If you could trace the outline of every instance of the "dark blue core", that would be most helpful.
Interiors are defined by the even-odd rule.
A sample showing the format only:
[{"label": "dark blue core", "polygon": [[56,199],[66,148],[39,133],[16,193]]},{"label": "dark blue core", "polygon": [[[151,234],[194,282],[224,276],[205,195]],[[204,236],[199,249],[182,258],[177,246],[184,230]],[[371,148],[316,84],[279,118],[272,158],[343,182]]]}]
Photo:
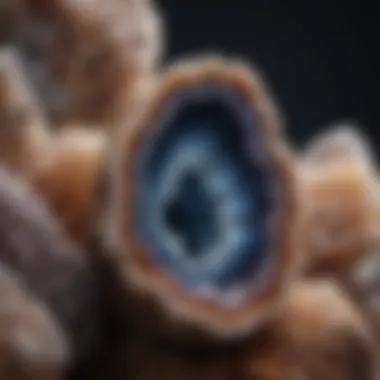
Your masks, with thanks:
[{"label": "dark blue core", "polygon": [[273,206],[268,188],[273,176],[267,157],[260,144],[260,135],[255,127],[256,121],[252,109],[228,89],[219,88],[208,96],[201,93],[188,91],[173,97],[163,109],[161,117],[156,126],[157,133],[145,144],[137,169],[140,198],[135,208],[139,235],[147,245],[154,260],[172,273],[176,274],[181,281],[190,286],[207,286],[221,290],[252,279],[261,269],[268,258],[269,244],[268,218]]},{"label": "dark blue core", "polygon": [[187,249],[188,255],[195,258],[206,252],[206,248],[210,246],[217,237],[218,232],[216,226],[216,215],[212,212],[216,206],[215,201],[200,177],[194,172],[190,172],[181,179],[178,191],[167,203],[165,214],[167,226],[176,233],[182,236],[185,245]]}]

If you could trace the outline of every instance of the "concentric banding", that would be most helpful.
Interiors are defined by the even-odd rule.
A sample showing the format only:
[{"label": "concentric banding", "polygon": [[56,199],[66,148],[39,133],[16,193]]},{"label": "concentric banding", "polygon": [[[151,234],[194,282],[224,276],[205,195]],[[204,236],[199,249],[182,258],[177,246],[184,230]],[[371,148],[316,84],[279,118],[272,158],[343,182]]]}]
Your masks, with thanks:
[{"label": "concentric banding", "polygon": [[[143,244],[147,257],[162,271],[174,276],[178,284],[196,297],[208,298],[224,305],[237,307],[263,290],[275,269],[277,258],[273,243],[279,235],[276,221],[283,205],[282,192],[283,184],[262,135],[257,116],[248,101],[233,88],[219,83],[205,83],[183,90],[178,90],[169,96],[150,130],[156,131],[143,139],[142,147],[134,158],[134,194],[138,194],[133,201],[134,233]],[[172,226],[177,211],[176,230]],[[182,235],[177,232],[182,228]]]}]

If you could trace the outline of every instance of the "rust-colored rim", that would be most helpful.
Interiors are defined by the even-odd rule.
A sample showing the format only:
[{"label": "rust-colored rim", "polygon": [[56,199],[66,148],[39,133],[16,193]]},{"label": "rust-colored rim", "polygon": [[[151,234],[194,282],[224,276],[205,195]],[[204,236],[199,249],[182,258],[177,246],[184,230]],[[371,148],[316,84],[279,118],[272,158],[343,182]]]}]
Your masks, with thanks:
[{"label": "rust-colored rim", "polygon": [[[207,323],[212,322],[215,326],[224,328],[252,324],[260,318],[280,295],[295,272],[299,256],[299,250],[295,235],[299,219],[300,203],[298,197],[298,187],[295,169],[289,152],[282,139],[277,112],[260,79],[253,71],[241,64],[218,59],[206,59],[192,64],[173,66],[159,83],[149,103],[123,132],[115,167],[114,178],[120,178],[114,181],[114,199],[113,206],[118,216],[114,226],[118,228],[117,233],[121,240],[121,270],[127,275],[127,281],[137,282],[144,288],[164,301],[168,308],[184,317]],[[152,132],[152,128],[162,106],[179,90],[195,87],[210,82],[227,86],[244,98],[255,113],[260,131],[263,147],[270,157],[284,191],[283,209],[279,220],[278,237],[273,244],[278,263],[272,270],[270,281],[262,291],[239,308],[228,310],[217,302],[207,299],[201,299],[192,295],[171,276],[159,268],[152,262],[144,244],[134,233],[133,204],[137,194],[134,185],[134,160],[146,135]]]}]

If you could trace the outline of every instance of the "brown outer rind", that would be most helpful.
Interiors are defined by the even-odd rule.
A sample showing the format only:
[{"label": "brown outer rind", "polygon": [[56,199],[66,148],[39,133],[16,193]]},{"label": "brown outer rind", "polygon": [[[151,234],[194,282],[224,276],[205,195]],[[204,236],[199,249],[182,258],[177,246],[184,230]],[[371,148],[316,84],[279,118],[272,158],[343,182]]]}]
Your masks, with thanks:
[{"label": "brown outer rind", "polygon": [[43,116],[40,106],[23,72],[20,57],[14,49],[2,47],[0,50],[0,118],[1,122],[0,131],[0,159],[1,163],[6,165],[26,177],[29,178],[43,160],[47,150],[46,145],[48,142],[48,132],[46,120]]},{"label": "brown outer rind", "polygon": [[80,357],[88,355],[96,341],[99,325],[99,314],[98,291],[97,278],[92,264],[86,254],[75,244],[68,239],[59,227],[57,222],[47,208],[43,201],[26,183],[9,171],[0,169],[0,262],[14,270],[23,281],[35,298],[42,301],[59,322],[71,345],[72,360],[76,360]]},{"label": "brown outer rind", "polygon": [[380,244],[379,215],[379,186],[375,162],[370,144],[358,129],[340,126],[329,129],[310,141],[309,145],[299,159],[299,170],[304,182],[303,188],[308,202],[311,206],[305,223],[303,236],[307,236],[307,249],[310,256],[310,268],[308,273],[312,275],[332,275],[345,281],[345,277],[350,276],[350,271],[370,252],[378,250]]},{"label": "brown outer rind", "polygon": [[0,263],[0,297],[1,301],[0,316],[0,378],[4,380],[11,380],[21,378],[31,380],[57,380],[61,379],[68,363],[68,345],[64,334],[56,320],[51,314],[44,303],[34,297],[16,273]]},{"label": "brown outer rind", "polygon": [[193,347],[171,344],[163,340],[159,341],[145,336],[137,331],[130,331],[127,339],[123,339],[119,346],[115,347],[99,360],[93,362],[94,366],[87,376],[93,380],[103,379],[122,380],[128,379],[139,380],[279,380],[369,380],[378,379],[378,353],[370,329],[360,312],[334,281],[310,281],[306,280],[295,284],[284,300],[282,312],[245,341],[237,344],[219,344],[212,347]]},{"label": "brown outer rind", "polygon": [[92,131],[79,129],[67,130],[52,137],[50,143],[50,155],[42,167],[34,175],[31,181],[33,186],[42,196],[70,238],[81,244],[86,241],[90,232],[93,218],[93,198],[99,175],[104,148],[106,144],[106,136],[100,131]]},{"label": "brown outer rind", "polygon": [[[299,197],[297,177],[290,154],[281,138],[278,114],[259,76],[240,62],[214,57],[171,67],[162,77],[151,99],[123,130],[123,135],[119,137],[119,146],[115,150],[111,170],[110,200],[108,216],[108,224],[105,229],[105,240],[107,245],[116,252],[112,259],[121,281],[123,281],[137,310],[141,304],[141,313],[151,313],[158,324],[168,318],[173,322],[184,318],[185,324],[194,323],[202,330],[211,331],[213,336],[228,337],[244,333],[266,317],[281,298],[281,294],[296,275],[300,262],[300,249],[297,232],[302,210],[302,203]],[[128,219],[131,215],[131,206],[134,199],[132,164],[133,159],[140,146],[144,133],[149,133],[148,126],[154,125],[154,121],[163,104],[177,90],[198,85],[211,81],[232,87],[248,101],[259,119],[263,142],[277,169],[280,180],[286,190],[286,202],[284,206],[281,230],[282,235],[277,241],[280,262],[270,284],[265,291],[241,309],[224,311],[220,306],[204,301],[196,300],[172,282],[168,275],[161,272],[144,257],[144,250],[141,244],[131,232],[133,221]],[[161,311],[152,312],[153,308]]]},{"label": "brown outer rind", "polygon": [[[97,0],[93,1],[63,0],[9,0],[0,5],[0,19],[6,25],[0,25],[0,42],[6,43],[23,52],[30,51],[38,47],[39,67],[44,66],[42,79],[32,68],[24,56],[24,64],[28,69],[28,78],[34,87],[35,92],[42,101],[47,117],[54,127],[64,128],[67,123],[76,122],[83,123],[92,128],[114,127],[124,116],[125,108],[134,105],[148,90],[154,80],[156,69],[160,64],[164,49],[163,45],[164,23],[158,6],[151,0]],[[70,98],[58,107],[50,103],[56,94]],[[41,42],[34,34],[47,28],[44,34],[50,42]]]}]

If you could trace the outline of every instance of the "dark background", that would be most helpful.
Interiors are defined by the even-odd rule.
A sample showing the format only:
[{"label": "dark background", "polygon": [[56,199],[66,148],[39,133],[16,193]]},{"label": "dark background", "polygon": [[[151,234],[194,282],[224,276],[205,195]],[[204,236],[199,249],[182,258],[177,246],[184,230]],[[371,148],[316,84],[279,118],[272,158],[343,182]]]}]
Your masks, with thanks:
[{"label": "dark background", "polygon": [[210,51],[238,54],[249,59],[256,64],[264,75],[281,106],[286,118],[288,132],[294,143],[300,145],[318,131],[327,127],[332,123],[344,120],[355,120],[371,141],[380,154],[380,110],[378,102],[379,74],[380,63],[379,54],[380,44],[376,2],[364,1],[352,2],[348,1],[308,0],[290,1],[276,0],[160,0],[160,4],[165,16],[168,27],[168,60],[191,53]]}]

